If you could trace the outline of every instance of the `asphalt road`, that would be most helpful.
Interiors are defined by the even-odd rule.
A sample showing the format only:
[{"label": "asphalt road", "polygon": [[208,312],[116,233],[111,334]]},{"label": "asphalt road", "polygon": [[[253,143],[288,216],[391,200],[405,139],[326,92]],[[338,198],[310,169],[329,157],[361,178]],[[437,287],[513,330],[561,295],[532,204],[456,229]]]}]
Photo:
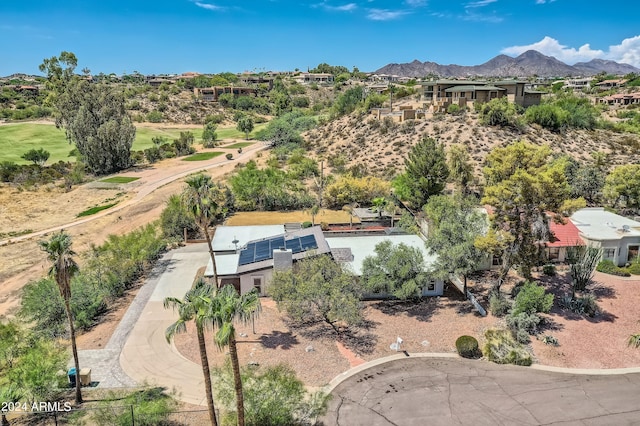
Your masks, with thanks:
[{"label": "asphalt road", "polygon": [[328,412],[322,420],[326,426],[335,425],[342,426],[473,425],[640,425],[640,374],[606,375],[579,375],[536,370],[525,367],[501,366],[487,362],[459,359],[409,358],[371,367],[348,378],[333,389]]}]

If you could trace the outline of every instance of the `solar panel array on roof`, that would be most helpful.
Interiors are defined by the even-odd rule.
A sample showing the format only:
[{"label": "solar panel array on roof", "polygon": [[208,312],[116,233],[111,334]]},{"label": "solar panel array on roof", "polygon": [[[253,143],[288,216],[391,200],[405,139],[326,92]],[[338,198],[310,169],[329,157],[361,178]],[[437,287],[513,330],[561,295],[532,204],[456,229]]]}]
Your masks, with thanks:
[{"label": "solar panel array on roof", "polygon": [[318,248],[317,242],[314,235],[307,235],[309,236],[296,237],[286,240],[282,236],[260,241],[248,243],[246,247],[240,253],[238,264],[243,265],[258,262],[272,258],[274,250],[282,248],[291,249],[293,254],[299,253],[304,251]]}]

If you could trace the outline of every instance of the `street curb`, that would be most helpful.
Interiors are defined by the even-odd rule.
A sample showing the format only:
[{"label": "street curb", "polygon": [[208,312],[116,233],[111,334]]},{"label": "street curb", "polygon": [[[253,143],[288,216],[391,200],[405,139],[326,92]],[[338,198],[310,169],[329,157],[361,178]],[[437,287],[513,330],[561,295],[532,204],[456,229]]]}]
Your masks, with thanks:
[{"label": "street curb", "polygon": [[[431,358],[454,359],[464,359],[455,353],[407,353],[405,352],[373,360],[345,371],[336,376],[326,385],[321,389],[328,395],[340,384],[347,379],[361,372],[377,366],[399,360],[403,360],[409,358]],[[640,373],[640,367],[619,368],[611,369],[593,369],[571,368],[549,366],[538,364],[534,364],[528,367],[521,367],[524,368],[555,373],[579,375],[597,375],[601,376],[612,375],[622,375],[627,374]],[[480,362],[489,362],[487,361],[477,361]]]}]

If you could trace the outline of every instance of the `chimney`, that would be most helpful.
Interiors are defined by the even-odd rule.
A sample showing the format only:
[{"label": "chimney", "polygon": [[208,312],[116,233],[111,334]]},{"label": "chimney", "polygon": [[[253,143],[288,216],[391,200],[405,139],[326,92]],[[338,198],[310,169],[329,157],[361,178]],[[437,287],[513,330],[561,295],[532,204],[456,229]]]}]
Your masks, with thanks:
[{"label": "chimney", "polygon": [[273,257],[274,263],[273,265],[274,271],[285,271],[291,269],[293,261],[292,260],[292,249],[287,249],[281,248],[273,250]]}]

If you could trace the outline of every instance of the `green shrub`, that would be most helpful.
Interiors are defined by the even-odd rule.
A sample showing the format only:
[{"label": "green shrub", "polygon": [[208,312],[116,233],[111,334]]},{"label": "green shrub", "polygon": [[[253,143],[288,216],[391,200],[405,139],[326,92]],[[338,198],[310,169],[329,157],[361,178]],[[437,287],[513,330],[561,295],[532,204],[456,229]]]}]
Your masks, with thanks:
[{"label": "green shrub", "polygon": [[160,150],[157,146],[153,146],[144,150],[144,155],[147,161],[151,164],[152,164],[162,159],[162,154]]},{"label": "green shrub", "polygon": [[308,228],[312,226],[312,222],[306,221],[301,224],[302,228]]},{"label": "green shrub", "polygon": [[[133,424],[143,426],[168,426],[174,424],[166,418],[171,412],[177,410],[177,402],[173,397],[164,393],[162,388],[156,387],[154,388],[149,388],[123,395],[122,392],[110,391],[106,399],[101,402],[100,407],[95,410],[92,419],[97,425],[122,426],[128,426]],[[134,419],[131,418],[132,412],[131,407],[133,407],[133,413]]]},{"label": "green shrub", "polygon": [[621,268],[616,265],[610,260],[603,260],[598,263],[596,270],[600,272],[612,275],[628,277],[631,275],[627,269]]},{"label": "green shrub", "polygon": [[490,297],[489,302],[489,308],[492,314],[497,317],[501,317],[507,314],[511,308],[511,303],[499,292],[493,292]]},{"label": "green shrub", "polygon": [[521,312],[517,314],[512,313],[506,317],[506,322],[508,327],[511,331],[515,339],[520,343],[526,344],[530,341],[529,336],[538,332],[538,326],[542,320],[536,313]]},{"label": "green shrub", "polygon": [[545,292],[545,288],[528,281],[522,286],[522,289],[517,294],[513,308],[512,315],[517,315],[521,313],[537,313],[541,312],[546,313],[550,311],[553,304],[553,295]]},{"label": "green shrub", "polygon": [[468,358],[475,359],[480,357],[481,353],[477,339],[471,336],[465,335],[458,338],[455,343],[457,351],[460,356],[464,358]]},{"label": "green shrub", "polygon": [[555,265],[551,264],[547,264],[543,266],[543,274],[549,276],[555,276],[556,274],[556,269]]},{"label": "green shrub", "polygon": [[595,296],[590,294],[577,298],[573,298],[570,296],[565,296],[561,298],[559,304],[561,308],[569,310],[577,314],[593,317],[599,313],[600,309],[597,304]]},{"label": "green shrub", "polygon": [[186,227],[188,236],[195,236],[198,232],[198,228],[192,216],[182,201],[181,197],[177,194],[174,194],[169,197],[165,208],[160,215],[160,226],[164,236],[171,239],[182,240],[184,237],[184,230]]},{"label": "green shrub", "polygon": [[233,158],[233,154],[231,153],[227,153],[226,155],[226,159],[229,160],[231,160]]},{"label": "green shrub", "polygon": [[559,346],[559,343],[557,338],[551,335],[545,335],[541,340],[545,345],[558,346]]},{"label": "green shrub", "polygon": [[636,348],[640,348],[640,334],[633,334],[629,337],[628,342],[628,346]]},{"label": "green shrub", "polygon": [[461,111],[461,109],[459,105],[455,104],[450,104],[447,109],[447,113],[454,115],[456,115],[460,113]]},{"label": "green shrub", "polygon": [[636,262],[632,264],[627,268],[626,268],[629,273],[633,275],[640,275],[640,262]]},{"label": "green shrub", "polygon": [[520,344],[514,340],[509,330],[503,330],[495,329],[486,331],[485,336],[486,342],[483,349],[484,356],[490,361],[500,364],[511,364],[525,366],[530,366],[532,362],[531,354]]},{"label": "green shrub", "polygon": [[146,115],[147,122],[148,121],[154,123],[158,123],[162,122],[164,117],[163,116],[162,112],[155,110],[150,112]]}]

